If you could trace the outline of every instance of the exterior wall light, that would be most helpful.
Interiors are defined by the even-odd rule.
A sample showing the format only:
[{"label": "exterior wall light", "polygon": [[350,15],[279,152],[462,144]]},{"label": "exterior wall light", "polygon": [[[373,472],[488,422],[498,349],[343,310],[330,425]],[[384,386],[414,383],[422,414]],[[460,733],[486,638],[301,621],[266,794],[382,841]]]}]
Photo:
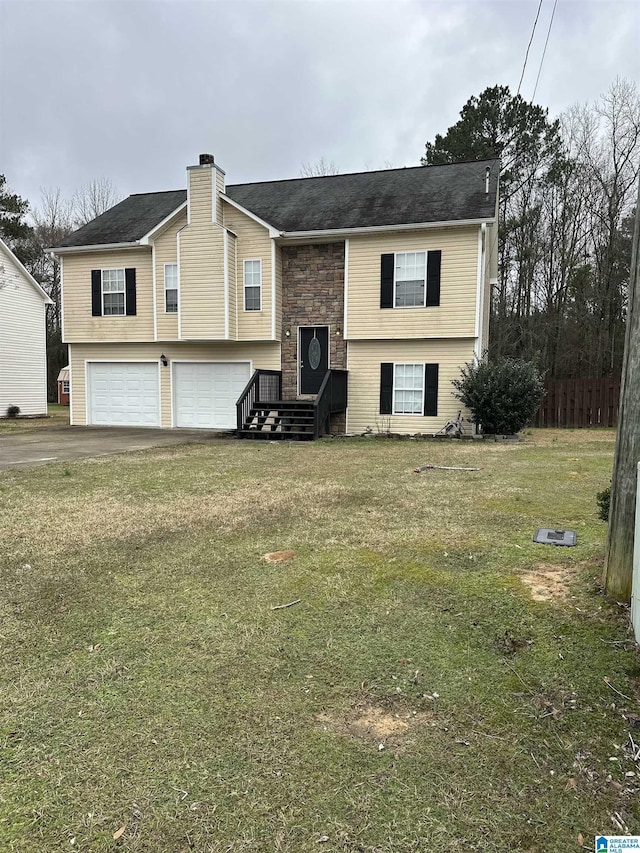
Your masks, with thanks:
[{"label": "exterior wall light", "polygon": [[288,327],[285,332],[285,336],[286,338],[290,338],[291,336],[291,331]]},{"label": "exterior wall light", "polygon": [[161,362],[164,367],[168,366],[168,360],[164,353],[162,353],[160,357],[160,360]]}]

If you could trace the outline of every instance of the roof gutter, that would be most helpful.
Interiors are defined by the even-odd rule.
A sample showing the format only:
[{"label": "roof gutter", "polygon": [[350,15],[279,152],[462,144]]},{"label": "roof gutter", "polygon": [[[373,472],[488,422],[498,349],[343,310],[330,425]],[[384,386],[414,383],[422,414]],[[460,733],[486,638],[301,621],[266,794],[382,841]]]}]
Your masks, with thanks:
[{"label": "roof gutter", "polygon": [[77,253],[91,251],[102,251],[139,248],[144,248],[138,240],[133,242],[85,245],[81,246],[55,247],[48,248],[44,251],[52,252],[59,255]]},{"label": "roof gutter", "polygon": [[316,238],[374,234],[384,232],[391,232],[430,229],[460,226],[476,226],[495,221],[495,217],[485,217],[480,219],[456,220],[449,220],[436,222],[416,223],[408,223],[378,226],[370,226],[350,228],[301,231],[284,231],[280,233],[281,240],[303,240]]}]

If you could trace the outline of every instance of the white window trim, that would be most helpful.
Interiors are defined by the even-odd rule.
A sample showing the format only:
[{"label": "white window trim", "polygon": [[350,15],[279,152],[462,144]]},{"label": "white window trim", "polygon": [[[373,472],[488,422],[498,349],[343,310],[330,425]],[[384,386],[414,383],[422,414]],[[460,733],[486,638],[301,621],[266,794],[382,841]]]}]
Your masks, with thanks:
[{"label": "white window trim", "polygon": [[[407,309],[409,310],[426,307],[427,294],[427,277],[428,255],[428,250],[424,249],[416,249],[394,253],[394,270],[393,293],[393,308],[401,310]],[[410,305],[398,306],[396,303],[396,288],[398,283],[396,278],[397,266],[397,259],[399,255],[413,254],[422,253],[422,251],[425,255],[424,274],[424,292],[423,303],[420,305]]]},{"label": "white window trim", "polygon": [[[179,313],[180,293],[180,283],[179,276],[180,278],[179,264],[177,262],[164,263],[163,269],[164,281],[164,313],[166,314],[177,315]],[[167,311],[167,300],[166,296],[167,292],[167,285],[166,270],[168,266],[176,267],[176,287],[168,288],[171,290],[175,289],[177,294],[177,306],[176,311]]]},{"label": "white window trim", "polygon": [[[424,362],[402,362],[398,363],[394,362],[393,365],[392,403],[392,415],[396,416],[417,417],[424,417],[426,375],[426,367]],[[399,366],[413,366],[422,366],[423,377],[420,412],[406,413],[408,412],[397,412],[395,404],[396,378],[396,368]]]},{"label": "white window trim", "polygon": [[69,380],[62,380],[62,393],[67,395],[70,391],[70,385]]},{"label": "white window trim", "polygon": [[[250,314],[256,314],[262,312],[263,308],[262,267],[262,258],[251,258],[243,260],[243,311]],[[259,263],[260,275],[260,280],[259,285],[252,284],[247,286],[246,279],[246,263]],[[246,291],[248,287],[255,287],[259,287],[260,305],[260,309],[247,309]]]},{"label": "white window trim", "polygon": [[[116,268],[105,268],[101,269],[101,308],[102,312],[101,316],[110,318],[127,316],[126,284],[126,272],[125,268],[118,267]],[[124,278],[123,283],[123,291],[107,291],[110,293],[123,293],[123,298],[124,310],[122,314],[105,314],[105,307],[104,298],[105,294],[104,287],[104,272],[110,272],[119,271],[122,270]]]}]

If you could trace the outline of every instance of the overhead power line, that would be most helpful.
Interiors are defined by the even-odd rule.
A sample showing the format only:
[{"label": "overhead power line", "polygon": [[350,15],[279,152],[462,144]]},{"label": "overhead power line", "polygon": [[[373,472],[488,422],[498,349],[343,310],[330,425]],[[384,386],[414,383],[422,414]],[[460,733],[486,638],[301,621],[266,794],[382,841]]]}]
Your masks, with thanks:
[{"label": "overhead power line", "polygon": [[545,42],[540,64],[532,97],[532,102],[534,101],[541,72],[546,52],[552,25],[557,4],[558,0],[555,0]]},{"label": "overhead power line", "polygon": [[526,52],[522,71],[518,87],[517,94],[519,94],[522,83],[524,76],[529,54],[529,51],[534,37],[535,31],[539,16],[542,4],[542,0],[539,0],[539,3],[530,38],[527,48]]}]

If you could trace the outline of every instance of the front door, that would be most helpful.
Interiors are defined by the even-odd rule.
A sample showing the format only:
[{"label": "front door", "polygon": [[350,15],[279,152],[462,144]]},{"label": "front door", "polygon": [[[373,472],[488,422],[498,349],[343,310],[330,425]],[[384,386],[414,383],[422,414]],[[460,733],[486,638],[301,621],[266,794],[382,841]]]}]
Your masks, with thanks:
[{"label": "front door", "polygon": [[299,333],[300,394],[305,395],[317,394],[329,366],[329,331],[327,326],[321,327],[301,327]]}]

